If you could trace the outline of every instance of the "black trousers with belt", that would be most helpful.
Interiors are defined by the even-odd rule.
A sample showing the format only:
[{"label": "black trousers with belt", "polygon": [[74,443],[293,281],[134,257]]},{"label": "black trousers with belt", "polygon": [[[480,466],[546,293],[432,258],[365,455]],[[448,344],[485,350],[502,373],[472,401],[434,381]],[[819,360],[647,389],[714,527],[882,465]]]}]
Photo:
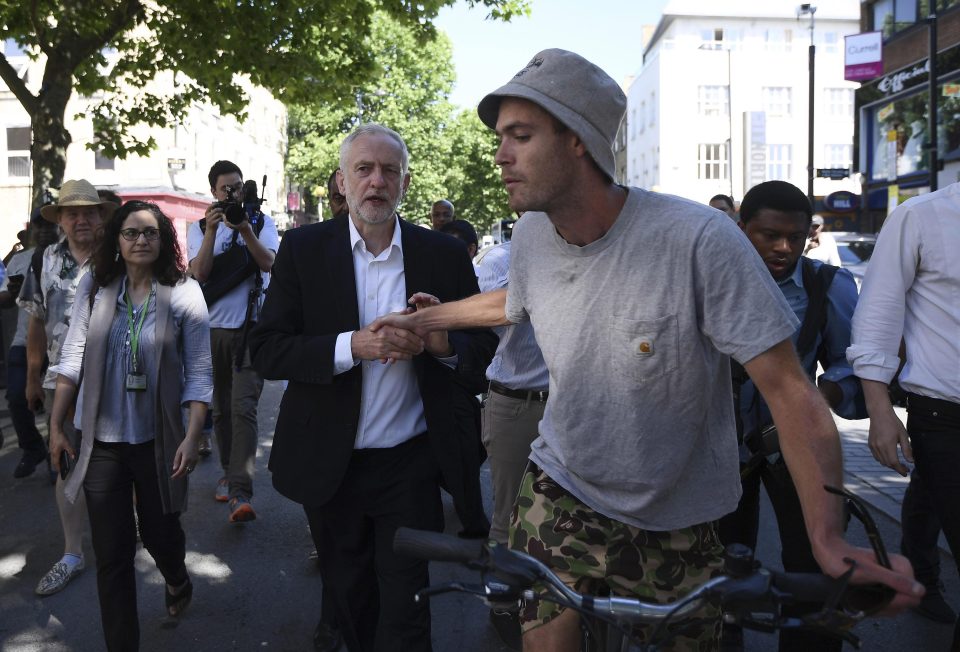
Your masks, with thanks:
[{"label": "black trousers with belt", "polygon": [[180,523],[179,513],[164,514],[157,480],[153,441],[140,444],[110,443],[95,441],[84,482],[97,570],[97,584],[103,630],[108,650],[112,652],[130,652],[138,649],[140,634],[138,618],[134,560],[137,544],[133,511],[135,490],[137,512],[143,546],[153,557],[166,583],[173,586],[180,586],[188,579],[185,564],[185,536]]},{"label": "black trousers with belt", "polygon": [[323,506],[304,506],[320,558],[321,574],[326,586],[324,598],[333,597],[337,622],[350,652],[385,652],[397,650],[408,652],[427,652],[431,650],[429,605],[413,601],[415,593],[429,584],[427,563],[394,553],[392,547],[394,532],[401,526],[431,530],[442,530],[443,518],[439,490],[439,469],[425,433],[392,448],[358,450],[353,453],[345,476],[335,495]]},{"label": "black trousers with belt", "polygon": [[[760,488],[761,482],[766,490],[774,510],[777,521],[782,549],[782,562],[784,570],[790,572],[822,572],[812,553],[798,494],[783,459],[773,464],[763,462],[742,480],[743,494],[737,510],[719,520],[718,534],[724,546],[734,543],[740,543],[756,549],[759,525]],[[779,652],[822,652],[841,651],[842,639],[801,630],[782,630],[779,634]],[[797,616],[816,611],[822,607],[818,604],[787,605],[783,609],[784,615]]]}]

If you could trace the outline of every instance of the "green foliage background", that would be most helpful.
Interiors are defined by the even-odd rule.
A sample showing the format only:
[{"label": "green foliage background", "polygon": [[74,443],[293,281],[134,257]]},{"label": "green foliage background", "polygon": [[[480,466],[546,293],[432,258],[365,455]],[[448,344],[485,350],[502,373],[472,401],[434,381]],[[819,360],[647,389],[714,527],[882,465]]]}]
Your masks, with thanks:
[{"label": "green foliage background", "polygon": [[400,210],[407,220],[427,224],[432,203],[439,199],[448,199],[455,204],[457,217],[470,220],[482,233],[492,221],[509,213],[506,197],[493,162],[496,138],[492,131],[483,126],[472,110],[457,112],[448,100],[455,78],[450,40],[442,33],[432,40],[421,41],[414,30],[383,12],[372,15],[370,34],[362,48],[372,56],[374,71],[373,81],[356,85],[332,83],[340,87],[339,96],[334,102],[301,102],[293,105],[290,112],[288,174],[290,181],[303,187],[311,212],[321,212],[329,174],[338,167],[338,147],[343,138],[361,122],[377,122],[396,130],[404,138],[410,153],[411,184]]},{"label": "green foliage background", "polygon": [[[377,88],[398,78],[401,71],[382,66],[369,47],[372,25],[380,11],[406,30],[403,49],[413,52],[430,47],[436,30],[432,22],[441,7],[452,4],[453,0],[229,0],[0,0],[0,24],[4,38],[15,39],[33,56],[45,58],[41,91],[32,91],[4,56],[0,54],[0,78],[30,116],[33,139],[31,154],[34,205],[40,202],[47,188],[61,185],[71,136],[64,125],[64,113],[71,94],[77,92],[96,100],[88,111],[94,122],[95,146],[109,157],[123,158],[129,154],[146,154],[156,145],[150,137],[138,138],[134,126],[168,126],[193,102],[211,102],[223,113],[242,117],[248,99],[236,75],[241,73],[289,105],[315,102],[334,107],[355,96],[356,89]],[[528,0],[465,0],[470,7],[486,7],[489,18],[506,20],[529,11]],[[175,72],[176,91],[161,96],[150,91],[150,82],[163,71]],[[443,102],[414,89],[411,94],[423,101],[419,109],[432,116]],[[411,128],[410,138],[432,135]],[[406,61],[398,48],[396,62]]]}]

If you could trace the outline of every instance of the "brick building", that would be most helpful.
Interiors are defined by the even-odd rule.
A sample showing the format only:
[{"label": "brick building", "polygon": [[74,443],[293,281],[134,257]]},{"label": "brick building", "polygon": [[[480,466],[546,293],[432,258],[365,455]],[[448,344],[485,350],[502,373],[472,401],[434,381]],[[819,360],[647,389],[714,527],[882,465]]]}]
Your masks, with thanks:
[{"label": "brick building", "polygon": [[[960,0],[867,0],[861,4],[861,32],[878,31],[882,33],[883,75],[865,83],[855,92],[856,122],[856,155],[863,182],[860,230],[876,231],[891,207],[909,197],[936,189],[960,180]],[[931,174],[930,127],[931,107],[936,111],[936,141],[935,174]],[[936,33],[935,66],[936,91],[931,99],[931,33]]]}]

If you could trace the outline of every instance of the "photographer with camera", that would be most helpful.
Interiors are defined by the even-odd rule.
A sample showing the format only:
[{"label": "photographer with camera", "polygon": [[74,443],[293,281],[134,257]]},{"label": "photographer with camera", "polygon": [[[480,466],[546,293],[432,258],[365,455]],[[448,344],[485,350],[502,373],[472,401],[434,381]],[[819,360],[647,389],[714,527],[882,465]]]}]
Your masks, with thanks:
[{"label": "photographer with camera", "polygon": [[206,210],[204,219],[191,225],[188,232],[188,255],[190,272],[202,286],[209,309],[214,380],[213,421],[223,474],[216,487],[215,500],[229,503],[231,523],[255,520],[256,514],[250,503],[253,493],[253,474],[257,445],[257,406],[264,380],[251,366],[246,340],[250,327],[257,321],[279,241],[276,225],[270,216],[261,212],[255,181],[244,183],[241,169],[231,161],[221,160],[213,164],[207,176],[215,200]]}]

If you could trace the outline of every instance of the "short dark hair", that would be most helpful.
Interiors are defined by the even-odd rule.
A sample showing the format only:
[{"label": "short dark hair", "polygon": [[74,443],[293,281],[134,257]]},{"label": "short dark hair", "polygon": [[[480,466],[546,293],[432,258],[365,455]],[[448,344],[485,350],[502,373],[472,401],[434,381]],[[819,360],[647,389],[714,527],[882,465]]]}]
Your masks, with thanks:
[{"label": "short dark hair", "polygon": [[243,174],[240,168],[232,162],[227,160],[219,160],[211,167],[207,177],[211,188],[215,188],[217,180],[220,176],[233,173],[239,174],[242,178]]},{"label": "short dark hair", "polygon": [[124,222],[131,213],[147,210],[156,218],[160,235],[160,250],[159,255],[153,266],[153,271],[159,283],[174,286],[186,276],[181,249],[172,222],[156,204],[133,199],[123,205],[104,223],[101,236],[92,257],[92,264],[94,277],[100,286],[106,286],[125,272],[125,261],[119,254],[119,234]]},{"label": "short dark hair", "polygon": [[806,195],[797,187],[787,182],[779,180],[773,180],[759,184],[748,191],[741,202],[739,214],[742,223],[747,224],[763,208],[786,212],[801,212],[807,217],[808,223],[812,218],[812,207]]},{"label": "short dark hair", "polygon": [[328,178],[327,184],[328,190],[331,185],[336,186],[336,175],[340,168],[335,168]]},{"label": "short dark hair", "polygon": [[478,245],[478,237],[475,229],[468,221],[461,219],[457,219],[443,225],[439,231],[458,238],[468,244]]},{"label": "short dark hair", "polygon": [[97,189],[97,193],[100,199],[105,201],[109,201],[115,203],[119,207],[123,202],[122,198],[118,194],[112,190],[103,188]]},{"label": "short dark hair", "polygon": [[724,194],[717,194],[710,198],[708,203],[712,203],[716,201],[722,201],[726,204],[732,209],[736,208],[732,197]]}]

